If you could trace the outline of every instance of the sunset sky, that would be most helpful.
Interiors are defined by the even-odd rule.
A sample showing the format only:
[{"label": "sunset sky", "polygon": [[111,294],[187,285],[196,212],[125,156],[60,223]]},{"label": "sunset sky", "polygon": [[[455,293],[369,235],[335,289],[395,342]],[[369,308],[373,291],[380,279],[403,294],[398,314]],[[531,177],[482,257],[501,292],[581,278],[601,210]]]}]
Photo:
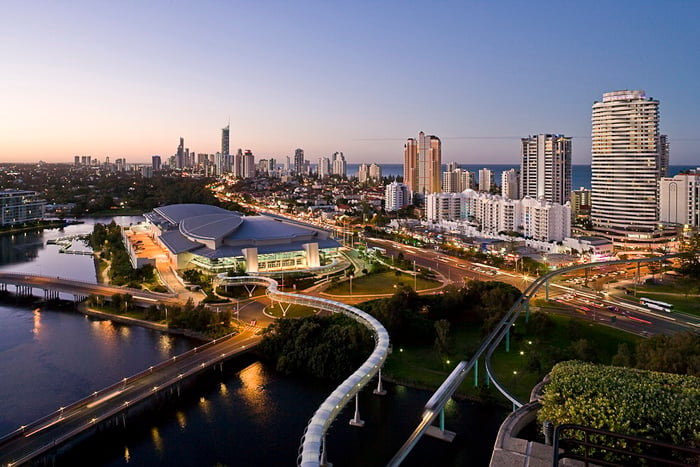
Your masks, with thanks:
[{"label": "sunset sky", "polygon": [[84,1],[45,2],[4,0],[0,15],[0,162],[71,161],[74,155],[126,157],[129,162],[148,161],[153,153],[166,157],[175,153],[180,135],[192,151],[212,153],[220,150],[220,130],[231,119],[231,148],[250,148],[257,157],[285,157],[301,146],[310,160],[342,150],[349,162],[401,163],[403,142],[422,130],[443,140],[443,160],[473,164],[518,162],[519,138],[536,133],[562,133],[573,138],[574,163],[590,162],[591,104],[605,92],[620,89],[642,89],[661,102],[661,128],[671,141],[671,164],[700,164],[700,1],[438,1],[434,2],[304,1]]}]

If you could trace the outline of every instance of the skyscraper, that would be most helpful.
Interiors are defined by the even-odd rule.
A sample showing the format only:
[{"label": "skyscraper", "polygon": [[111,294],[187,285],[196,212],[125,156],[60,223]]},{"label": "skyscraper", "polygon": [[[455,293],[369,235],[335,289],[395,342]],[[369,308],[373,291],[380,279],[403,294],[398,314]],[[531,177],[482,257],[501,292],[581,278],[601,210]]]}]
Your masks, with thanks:
[{"label": "skyscraper", "polygon": [[228,125],[222,129],[221,151],[221,154],[225,155],[229,155],[230,154],[229,149],[229,137],[230,125]]},{"label": "skyscraper", "polygon": [[665,136],[659,134],[659,101],[647,97],[643,90],[622,90],[603,94],[603,102],[595,102],[592,107],[592,148],[591,219],[594,229],[611,233],[624,233],[628,231],[653,231],[657,225],[658,217],[657,198],[658,184],[663,168],[662,164],[668,165],[668,147]]},{"label": "skyscraper", "polygon": [[572,173],[571,160],[571,138],[556,134],[540,134],[521,139],[520,197],[530,196],[536,199],[542,198],[553,203],[564,204],[570,199]]},{"label": "skyscraper", "polygon": [[484,192],[491,192],[492,188],[495,186],[495,182],[494,173],[491,169],[484,168],[479,170],[478,190]]},{"label": "skyscraper", "polygon": [[331,165],[330,158],[323,156],[324,157],[319,157],[319,161],[317,169],[318,176],[321,178],[326,178],[330,176],[332,172],[331,169]]},{"label": "skyscraper", "polygon": [[304,161],[305,163],[304,154],[304,150],[300,148],[295,149],[294,162],[294,170],[296,175],[302,175],[304,172]]},{"label": "skyscraper", "polygon": [[251,150],[245,150],[242,160],[242,178],[251,178],[255,177],[256,168],[255,165],[255,159],[253,154]]},{"label": "skyscraper", "polygon": [[154,172],[160,171],[161,169],[161,157],[158,155],[153,155],[152,158],[152,168]]},{"label": "skyscraper", "polygon": [[361,163],[358,169],[358,181],[360,184],[364,184],[368,182],[369,180],[369,166],[365,163]]},{"label": "skyscraper", "polygon": [[433,135],[426,135],[421,131],[417,140],[409,138],[404,146],[404,181],[412,191],[422,195],[441,191],[441,142],[439,138]]},{"label": "skyscraper", "polygon": [[175,161],[176,165],[177,166],[175,167],[180,169],[184,167],[185,163],[185,157],[184,138],[180,136],[179,144],[177,150]]},{"label": "skyscraper", "polygon": [[332,156],[332,171],[333,175],[336,175],[342,177],[346,177],[346,172],[347,166],[345,158],[342,152],[335,152]]},{"label": "skyscraper", "polygon": [[501,194],[504,198],[509,199],[516,200],[521,198],[520,194],[519,179],[519,172],[515,169],[511,169],[502,172],[501,177]]},{"label": "skyscraper", "polygon": [[411,203],[410,190],[408,186],[403,183],[393,182],[385,186],[385,210],[389,212],[404,208]]}]

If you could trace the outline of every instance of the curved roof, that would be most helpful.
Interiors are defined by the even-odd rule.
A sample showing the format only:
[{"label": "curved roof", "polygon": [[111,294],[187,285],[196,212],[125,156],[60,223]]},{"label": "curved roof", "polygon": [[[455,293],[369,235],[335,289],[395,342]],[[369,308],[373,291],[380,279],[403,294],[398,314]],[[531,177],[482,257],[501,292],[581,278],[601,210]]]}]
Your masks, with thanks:
[{"label": "curved roof", "polygon": [[179,224],[183,219],[210,214],[224,214],[238,216],[241,214],[214,206],[202,204],[192,204],[176,204],[158,207],[153,210],[173,224]]},{"label": "curved roof", "polygon": [[179,225],[179,229],[182,234],[192,238],[213,240],[220,239],[228,235],[237,229],[243,222],[243,218],[228,211],[224,213],[216,213],[184,218]]}]

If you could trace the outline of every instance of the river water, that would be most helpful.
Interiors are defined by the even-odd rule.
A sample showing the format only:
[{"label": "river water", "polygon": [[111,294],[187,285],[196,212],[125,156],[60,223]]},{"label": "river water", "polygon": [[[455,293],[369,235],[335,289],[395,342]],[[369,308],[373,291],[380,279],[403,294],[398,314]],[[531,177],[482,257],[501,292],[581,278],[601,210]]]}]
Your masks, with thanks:
[{"label": "river water", "polygon": [[[114,430],[90,440],[60,459],[57,465],[134,466],[295,465],[301,435],[312,413],[335,386],[328,383],[281,375],[252,356],[245,356],[224,365],[224,372],[213,372],[157,411],[127,421],[127,429]],[[150,330],[97,320],[67,311],[16,303],[11,298],[0,303],[0,436],[112,383],[195,346],[195,341]],[[431,393],[387,383],[388,395],[381,397],[373,395],[368,387],[360,396],[360,410],[366,426],[360,429],[348,426],[354,407],[347,407],[333,425],[327,439],[329,460],[336,466],[382,466],[391,458],[418,422],[421,410]],[[451,445],[425,437],[403,463],[407,466],[440,465],[487,465],[498,426],[506,414],[503,410],[472,403],[450,401],[446,410],[446,427],[459,434]],[[0,237],[0,270],[67,277],[95,282],[95,273],[91,256],[58,254],[58,246],[45,244],[48,239],[92,231],[92,220],[85,224],[41,232]],[[139,218],[116,218],[119,223],[136,222]]]}]

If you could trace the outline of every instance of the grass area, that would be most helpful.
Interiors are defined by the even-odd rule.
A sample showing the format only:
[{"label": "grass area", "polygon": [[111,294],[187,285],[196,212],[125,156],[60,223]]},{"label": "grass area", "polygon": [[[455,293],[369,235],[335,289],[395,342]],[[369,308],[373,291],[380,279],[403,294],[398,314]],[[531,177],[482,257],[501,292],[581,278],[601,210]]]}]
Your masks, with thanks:
[{"label": "grass area", "polygon": [[[623,298],[637,301],[642,297],[665,302],[674,305],[674,311],[700,316],[700,302],[698,295],[700,292],[700,281],[680,278],[682,279],[666,279],[663,283],[647,284],[639,284],[636,288],[636,296],[628,295],[619,295]],[[628,286],[628,290],[634,290],[634,287]]]},{"label": "grass area", "polygon": [[[527,369],[528,353],[548,346],[560,349],[566,349],[574,340],[587,339],[595,348],[600,361],[605,364],[610,364],[612,357],[617,353],[619,344],[626,343],[631,349],[642,339],[635,335],[607,326],[569,317],[550,314],[555,327],[546,333],[546,338],[535,339],[534,336],[521,335],[514,331],[510,343],[510,352],[505,352],[505,343],[501,344],[493,356],[492,361],[494,372],[502,383],[517,397],[522,401],[527,401],[532,387],[539,382],[549,369],[545,369],[544,375]],[[524,330],[524,318],[521,317],[516,323],[516,327],[521,326]]]},{"label": "grass area", "polygon": [[[535,339],[531,336],[521,335],[515,331],[511,337],[510,352],[506,352],[504,342],[499,346],[492,359],[493,368],[500,382],[517,397],[522,401],[527,401],[532,387],[540,381],[549,368],[540,373],[527,369],[527,352],[551,346],[566,349],[575,339],[586,339],[594,345],[601,361],[607,365],[617,352],[619,343],[627,343],[632,349],[640,337],[599,324],[595,324],[569,317],[550,315],[556,327],[547,333],[547,339]],[[410,385],[434,390],[441,384],[459,361],[471,359],[483,339],[479,326],[453,328],[450,333],[452,342],[450,355],[441,357],[433,346],[395,348],[386,361],[383,371],[389,378]],[[457,392],[463,396],[494,400],[506,404],[507,402],[493,386],[484,388],[485,374],[484,360],[480,358],[478,371],[479,377],[479,387],[474,387],[474,371],[469,373]],[[524,326],[523,318],[516,325]]]},{"label": "grass area", "polygon": [[[394,285],[402,283],[414,287],[414,277],[410,275],[401,273],[398,277],[394,271],[385,271],[356,278],[352,280],[352,294],[357,295],[384,294],[390,294],[395,292]],[[327,293],[337,295],[350,295],[350,282],[346,281],[333,285],[324,291]],[[434,288],[440,285],[439,281],[432,280],[418,277],[417,282],[417,289],[421,290]]]},{"label": "grass area", "polygon": [[[287,311],[286,318],[297,318],[311,316],[315,314],[317,310],[313,308],[301,305],[292,304]],[[273,316],[277,318],[282,317],[282,310],[279,304],[277,302],[273,308],[267,307],[265,310],[266,313]]]}]

